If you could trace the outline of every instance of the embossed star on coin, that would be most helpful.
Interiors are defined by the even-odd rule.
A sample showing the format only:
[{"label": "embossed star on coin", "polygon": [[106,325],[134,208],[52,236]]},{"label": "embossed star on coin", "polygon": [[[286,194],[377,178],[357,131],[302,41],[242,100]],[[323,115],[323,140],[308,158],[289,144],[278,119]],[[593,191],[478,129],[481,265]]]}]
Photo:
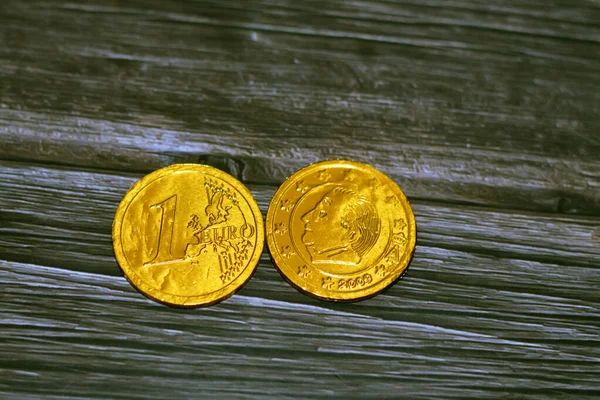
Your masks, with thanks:
[{"label": "embossed star on coin", "polygon": [[227,173],[209,166],[192,164],[178,164],[161,169],[144,177],[129,190],[119,205],[113,224],[113,246],[116,258],[125,276],[134,287],[149,298],[171,306],[182,307],[197,307],[210,305],[225,299],[240,289],[251,277],[259,260],[264,244],[264,229],[262,216],[256,202],[246,187]]},{"label": "embossed star on coin", "polygon": [[268,248],[275,266],[286,280],[303,293],[320,299],[336,301],[356,301],[376,295],[398,280],[405,273],[412,258],[416,243],[416,224],[413,212],[403,192],[390,178],[369,165],[349,161],[333,160],[314,164],[300,170],[287,179],[275,194],[267,214],[266,227]]}]

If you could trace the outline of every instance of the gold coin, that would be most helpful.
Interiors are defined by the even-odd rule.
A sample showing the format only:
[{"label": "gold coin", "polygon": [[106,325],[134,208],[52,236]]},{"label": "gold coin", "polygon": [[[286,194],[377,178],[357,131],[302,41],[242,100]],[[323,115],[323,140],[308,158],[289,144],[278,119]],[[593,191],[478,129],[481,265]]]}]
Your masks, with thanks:
[{"label": "gold coin", "polygon": [[209,166],[192,164],[179,164],[160,169],[146,176],[134,185],[124,197],[117,210],[113,225],[113,245],[116,258],[125,276],[134,287],[149,298],[171,306],[182,307],[193,307],[206,306],[228,298],[241,288],[251,277],[257,265],[264,246],[264,229],[262,215],[255,200],[245,186],[227,173]]},{"label": "gold coin", "polygon": [[392,284],[404,274],[414,253],[416,241],[416,222],[410,205],[400,188],[388,177],[369,165],[349,161],[333,160],[313,164],[298,171],[285,181],[275,194],[267,212],[266,227],[268,248],[275,266],[286,280],[303,293],[320,299],[336,301],[357,301],[376,295]]}]

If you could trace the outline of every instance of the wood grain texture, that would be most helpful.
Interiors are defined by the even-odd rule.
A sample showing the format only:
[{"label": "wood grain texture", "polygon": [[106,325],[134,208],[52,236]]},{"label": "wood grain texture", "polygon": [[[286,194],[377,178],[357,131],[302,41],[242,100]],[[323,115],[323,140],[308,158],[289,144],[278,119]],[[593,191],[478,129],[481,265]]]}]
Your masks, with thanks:
[{"label": "wood grain texture", "polygon": [[[600,4],[597,0],[307,1],[225,1],[5,0],[0,3],[0,347],[0,397],[22,399],[281,398],[471,398],[592,399],[600,393],[600,59]],[[175,310],[149,301],[134,290],[121,275],[113,255],[110,233],[113,215],[123,194],[145,173],[176,162],[201,162],[223,169],[247,184],[264,212],[280,182],[307,163],[330,158],[346,158],[373,164],[398,182],[412,202],[418,225],[418,247],[406,278],[380,296],[355,304],[328,304],[300,295],[280,278],[265,253],[254,277],[239,294],[216,306],[198,310]]]},{"label": "wood grain texture", "polygon": [[[510,292],[493,291],[484,304],[459,305],[453,295],[446,304],[439,299],[422,302],[425,281],[410,278],[402,287],[403,298],[384,294],[366,303],[332,306],[310,300],[298,294],[287,301],[275,299],[276,294],[255,296],[246,289],[223,304],[194,312],[175,310],[146,301],[121,278],[23,264],[3,262],[0,281],[5,289],[2,327],[8,343],[6,376],[13,382],[11,388],[19,393],[125,398],[151,398],[163,393],[175,397],[212,397],[218,395],[258,398],[328,397],[332,394],[373,398],[401,395],[414,398],[447,397],[488,397],[500,391],[499,378],[505,393],[529,393],[533,399],[560,393],[586,398],[598,390],[597,373],[598,352],[589,353],[589,341],[597,340],[597,329],[586,318],[597,318],[598,309],[583,309],[576,300],[571,306],[562,299],[530,296],[527,306],[529,315],[507,311],[515,301]],[[457,291],[470,300],[483,294],[477,287],[470,296],[464,289]],[[247,288],[265,284],[253,279]],[[573,325],[573,315],[579,315],[580,321]],[[458,319],[471,323],[457,326]],[[516,296],[523,307],[523,298]],[[521,320],[510,317],[520,314]]]}]

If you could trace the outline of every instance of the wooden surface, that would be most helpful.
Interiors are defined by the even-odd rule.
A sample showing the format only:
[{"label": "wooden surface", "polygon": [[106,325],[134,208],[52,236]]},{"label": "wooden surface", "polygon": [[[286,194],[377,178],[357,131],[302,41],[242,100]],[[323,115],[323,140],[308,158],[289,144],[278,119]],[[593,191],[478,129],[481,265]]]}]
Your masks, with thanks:
[{"label": "wooden surface", "polygon": [[[600,3],[596,0],[506,0],[293,1],[127,1],[1,0],[0,5],[0,347],[0,398],[114,399],[225,398],[490,398],[573,399],[598,398],[600,387]],[[279,277],[265,253],[255,276],[238,295],[207,309],[176,310],[151,302],[135,291],[120,274],[111,247],[111,222],[119,201],[137,179],[160,167],[179,162],[204,162],[229,172],[248,185],[264,212],[278,185],[297,168],[330,157],[369,162],[399,183],[413,204],[419,230],[416,255],[405,278],[381,296],[356,304],[335,304],[316,301],[296,292]]]}]

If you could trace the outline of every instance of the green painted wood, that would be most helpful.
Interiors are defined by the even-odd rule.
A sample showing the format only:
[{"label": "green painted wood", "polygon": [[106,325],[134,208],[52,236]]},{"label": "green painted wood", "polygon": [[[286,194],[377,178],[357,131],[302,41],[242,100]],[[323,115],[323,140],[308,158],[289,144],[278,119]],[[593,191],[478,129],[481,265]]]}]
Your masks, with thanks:
[{"label": "green painted wood", "polygon": [[[600,90],[600,4],[597,0],[385,1],[208,1],[6,0],[0,4],[0,346],[0,397],[26,399],[163,398],[474,398],[586,399],[600,394]],[[331,304],[302,296],[282,280],[264,253],[255,276],[239,294],[216,306],[197,310],[176,310],[149,301],[134,290],[121,275],[112,252],[110,232],[113,215],[122,196],[143,174],[176,162],[201,162],[224,169],[248,185],[264,214],[279,183],[307,163],[330,158],[346,158],[371,163],[399,183],[413,204],[419,230],[416,254],[406,278],[380,296],[356,304]]]}]

